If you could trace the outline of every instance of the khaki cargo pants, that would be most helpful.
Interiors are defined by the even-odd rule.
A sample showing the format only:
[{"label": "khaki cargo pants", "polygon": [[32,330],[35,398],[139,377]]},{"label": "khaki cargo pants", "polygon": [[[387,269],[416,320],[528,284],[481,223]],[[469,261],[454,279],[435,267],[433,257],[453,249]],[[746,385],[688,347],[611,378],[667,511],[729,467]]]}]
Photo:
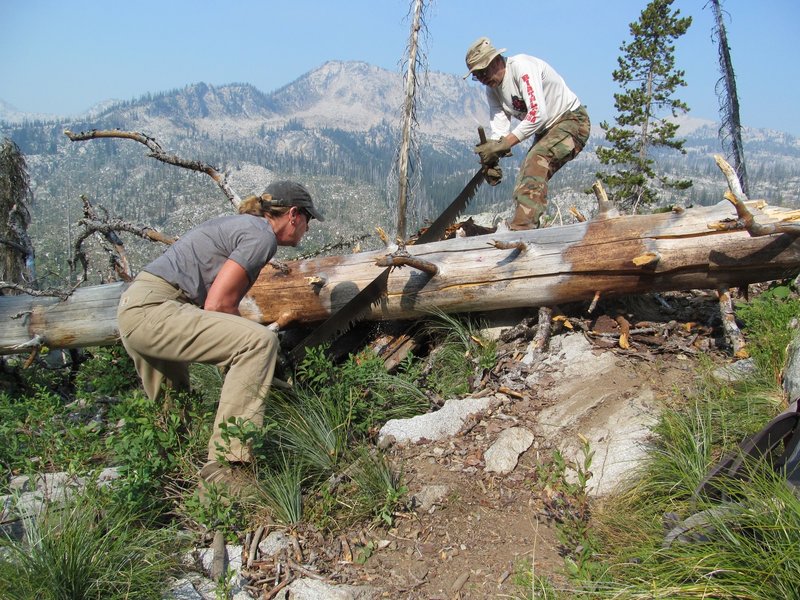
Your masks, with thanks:
[{"label": "khaki cargo pants", "polygon": [[514,218],[508,225],[511,230],[531,229],[539,227],[539,219],[546,212],[548,181],[561,167],[577,156],[584,147],[590,134],[590,121],[585,106],[581,107],[566,114],[543,133],[537,135],[521,166],[517,177],[513,194],[516,205]]},{"label": "khaki cargo pants", "polygon": [[[162,385],[176,389],[189,389],[189,363],[213,364],[227,369],[208,449],[208,460],[214,460],[219,453],[218,446],[224,446],[219,425],[232,417],[247,420],[260,427],[263,422],[263,403],[272,380],[278,349],[277,335],[263,326],[240,316],[204,310],[190,303],[181,291],[159,277],[142,271],[122,295],[118,309],[118,322],[123,344],[133,360],[148,397],[155,400],[161,397]],[[229,461],[250,461],[250,450],[234,438],[222,453]]]}]

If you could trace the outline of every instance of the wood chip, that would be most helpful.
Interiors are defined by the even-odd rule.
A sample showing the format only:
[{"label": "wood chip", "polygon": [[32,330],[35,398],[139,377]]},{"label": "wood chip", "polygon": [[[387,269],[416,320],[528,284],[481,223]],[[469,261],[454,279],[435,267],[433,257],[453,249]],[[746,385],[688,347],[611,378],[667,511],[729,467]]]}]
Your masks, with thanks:
[{"label": "wood chip", "polygon": [[459,593],[467,581],[470,575],[469,571],[468,571],[461,574],[456,580],[452,586],[450,590],[451,595],[455,595]]},{"label": "wood chip", "polygon": [[223,576],[226,571],[228,563],[228,559],[226,550],[225,539],[223,532],[219,530],[215,531],[212,545],[213,557],[210,572],[211,579],[216,580]]}]

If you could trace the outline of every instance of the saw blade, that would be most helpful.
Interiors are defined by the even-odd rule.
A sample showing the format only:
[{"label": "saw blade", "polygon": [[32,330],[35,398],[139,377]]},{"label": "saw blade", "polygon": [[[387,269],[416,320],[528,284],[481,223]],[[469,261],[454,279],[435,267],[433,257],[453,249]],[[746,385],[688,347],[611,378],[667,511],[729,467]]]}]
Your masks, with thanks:
[{"label": "saw blade", "polygon": [[441,240],[444,238],[447,228],[454,224],[457,218],[465,209],[470,201],[474,196],[484,179],[483,171],[480,168],[460,193],[440,215],[417,239],[413,245],[418,245]]},{"label": "saw blade", "polygon": [[[340,309],[315,329],[289,353],[296,363],[305,356],[305,348],[319,345],[344,333],[364,316],[373,305],[381,300],[387,293],[388,278],[391,271],[389,266],[378,277],[365,287]],[[447,229],[464,210],[484,179],[483,170],[479,169],[458,195],[431,225],[415,240],[415,245],[425,244],[443,239]],[[479,125],[478,132],[481,143],[486,141],[484,130]]]},{"label": "saw blade", "polygon": [[386,295],[388,279],[392,267],[388,267],[377,277],[360,291],[340,309],[332,315],[315,329],[294,348],[290,353],[293,360],[297,362],[304,357],[306,348],[317,346],[344,333],[352,327],[356,322],[360,321],[373,305],[379,302]]}]

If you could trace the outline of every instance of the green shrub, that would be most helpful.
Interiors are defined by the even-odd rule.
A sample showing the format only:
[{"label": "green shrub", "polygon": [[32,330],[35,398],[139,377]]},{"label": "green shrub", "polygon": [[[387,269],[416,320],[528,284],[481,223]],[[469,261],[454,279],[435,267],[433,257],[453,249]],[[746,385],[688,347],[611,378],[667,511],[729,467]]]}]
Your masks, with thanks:
[{"label": "green shrub", "polygon": [[194,466],[205,460],[206,449],[216,407],[204,403],[196,394],[188,392],[171,393],[169,401],[155,402],[136,391],[114,408],[110,416],[112,420],[120,423],[119,427],[109,435],[106,442],[115,462],[121,466],[123,478],[117,490],[121,500],[138,506],[151,506],[155,502],[165,502],[163,487],[166,480],[172,480],[180,487],[181,481],[195,482]]},{"label": "green shrub", "polygon": [[68,367],[51,367],[46,359],[48,349],[42,349],[38,358],[31,366],[25,368],[27,357],[15,355],[0,357],[0,390],[14,396],[22,396],[31,395],[36,390],[42,388],[56,392],[63,393],[70,390],[72,384],[70,380],[71,372]]},{"label": "green shrub", "polygon": [[375,434],[382,424],[390,419],[407,417],[426,412],[429,407],[428,399],[415,383],[420,369],[412,357],[402,363],[396,374],[387,373],[382,359],[369,350],[350,356],[342,365],[337,365],[328,357],[324,347],[310,349],[296,371],[295,388],[308,391],[323,403],[339,407],[349,413],[350,430],[357,439],[364,439]]},{"label": "green shrub", "polygon": [[191,493],[185,495],[183,505],[183,513],[208,531],[220,530],[224,531],[228,540],[234,544],[236,537],[249,527],[248,513],[242,502],[231,494],[224,484],[205,483],[202,492],[199,487],[195,487]]},{"label": "green shrub", "polygon": [[5,393],[0,394],[0,462],[7,472],[34,471],[85,470],[98,463],[104,458],[105,451],[102,438],[104,431],[103,422],[95,418],[105,407],[89,402],[66,404],[61,396],[37,384],[29,396],[15,397]]},{"label": "green shrub", "polygon": [[139,380],[133,362],[120,344],[112,346],[85,349],[85,353],[88,357],[80,364],[75,379],[76,388],[78,395],[98,395],[117,396],[128,392],[139,386]]}]

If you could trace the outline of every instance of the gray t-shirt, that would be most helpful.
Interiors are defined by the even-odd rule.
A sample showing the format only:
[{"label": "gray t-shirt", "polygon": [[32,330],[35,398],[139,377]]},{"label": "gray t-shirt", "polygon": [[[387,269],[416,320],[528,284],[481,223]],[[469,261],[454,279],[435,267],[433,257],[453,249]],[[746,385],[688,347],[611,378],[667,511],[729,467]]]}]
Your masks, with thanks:
[{"label": "gray t-shirt", "polygon": [[172,245],[159,257],[147,265],[143,270],[159,277],[183,290],[193,304],[203,308],[209,289],[222,266],[230,258],[245,269],[252,286],[260,272],[277,250],[277,239],[268,221],[264,218],[251,215],[242,214],[219,217],[209,220],[191,230]]}]

